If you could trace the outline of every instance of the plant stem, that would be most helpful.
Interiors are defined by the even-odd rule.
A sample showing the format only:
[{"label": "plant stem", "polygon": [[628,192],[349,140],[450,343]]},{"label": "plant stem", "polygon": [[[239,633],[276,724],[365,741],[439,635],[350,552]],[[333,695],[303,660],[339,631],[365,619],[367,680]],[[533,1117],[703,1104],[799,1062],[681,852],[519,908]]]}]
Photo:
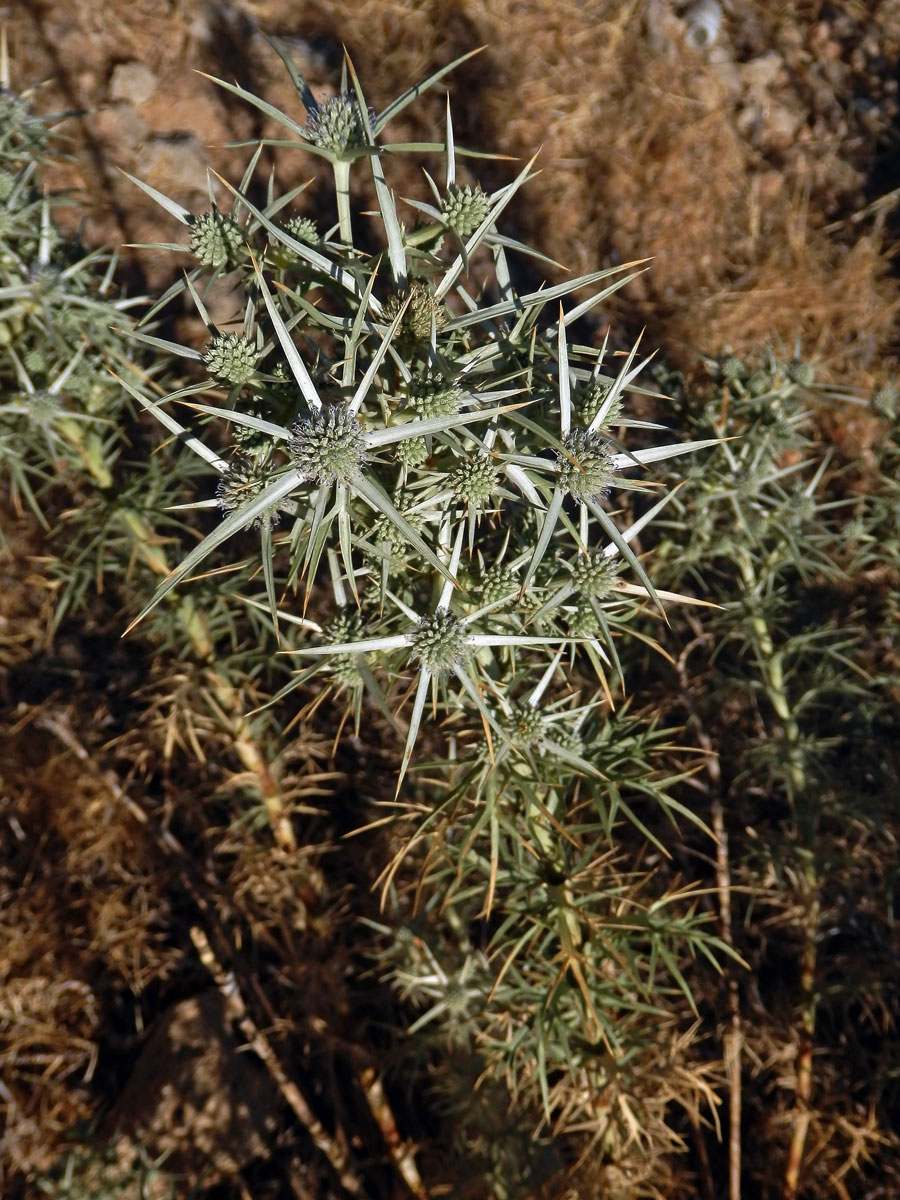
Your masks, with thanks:
[{"label": "plant stem", "polygon": [[[787,776],[788,788],[798,821],[800,872],[804,894],[803,941],[800,976],[800,1025],[795,1066],[795,1114],[782,1191],[783,1200],[794,1200],[799,1188],[801,1168],[811,1116],[809,1107],[812,1089],[812,1057],[816,1026],[816,1002],[815,985],[820,904],[814,845],[815,832],[812,814],[806,802],[807,779],[803,761],[799,727],[792,713],[784,678],[782,653],[776,650],[767,622],[758,610],[751,615],[751,626],[764,685],[769,700],[780,722],[787,751]],[[757,594],[758,581],[750,555],[745,550],[738,550],[736,557],[742,580],[750,596]]]},{"label": "plant stem", "polygon": [[[698,743],[706,755],[706,770],[710,780],[711,822],[716,844],[716,886],[719,909],[719,932],[724,943],[734,949],[731,901],[731,883],[729,845],[722,794],[722,777],[719,757],[691,700],[685,661],[694,642],[686,647],[679,660],[680,691],[688,706]],[[743,1033],[738,982],[734,972],[734,966],[730,964],[727,982],[727,1001],[730,1027],[723,1039],[723,1055],[729,1095],[728,1174],[728,1200],[741,1200],[742,1136],[742,1063]],[[706,1153],[699,1122],[695,1126],[695,1137],[704,1157]]]},{"label": "plant stem", "polygon": [[335,184],[340,236],[342,242],[349,247],[353,245],[350,200],[350,162],[338,160],[333,163],[333,171]]},{"label": "plant stem", "polygon": [[[230,735],[233,748],[245,769],[254,777],[258,793],[265,807],[276,842],[280,848],[291,851],[296,849],[297,844],[290,818],[278,785],[252,733],[249,721],[244,714],[240,693],[214,663],[214,646],[204,614],[189,599],[176,607],[176,618],[196,655],[209,665],[211,693],[219,710],[217,714]],[[122,520],[135,539],[136,551],[150,569],[164,578],[170,572],[170,566],[153,533],[140,514],[133,510],[126,510],[121,513]]]}]

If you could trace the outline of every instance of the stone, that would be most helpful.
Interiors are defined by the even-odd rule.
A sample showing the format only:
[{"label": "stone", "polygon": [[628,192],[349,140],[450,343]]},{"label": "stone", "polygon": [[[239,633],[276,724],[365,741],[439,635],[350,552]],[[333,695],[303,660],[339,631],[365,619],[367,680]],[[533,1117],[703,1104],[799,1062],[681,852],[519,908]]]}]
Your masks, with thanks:
[{"label": "stone", "polygon": [[134,61],[117,65],[112,72],[109,84],[109,97],[114,101],[127,101],[136,106],[145,103],[156,92],[157,80],[152,70],[140,62]]}]

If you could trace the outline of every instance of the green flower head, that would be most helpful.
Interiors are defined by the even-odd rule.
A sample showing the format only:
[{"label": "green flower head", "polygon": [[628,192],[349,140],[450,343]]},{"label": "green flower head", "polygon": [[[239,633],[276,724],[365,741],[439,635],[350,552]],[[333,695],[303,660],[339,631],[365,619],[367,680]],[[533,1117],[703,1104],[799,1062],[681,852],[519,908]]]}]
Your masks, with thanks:
[{"label": "green flower head", "polygon": [[397,292],[388,298],[383,309],[382,320],[386,324],[393,322],[408,296],[409,300],[398,330],[401,341],[422,342],[428,341],[431,337],[432,323],[439,332],[448,320],[448,313],[443,303],[436,299],[431,288],[421,281],[415,280],[408,287]]},{"label": "green flower head", "polygon": [[479,186],[473,187],[467,185],[460,188],[452,184],[441,204],[441,219],[461,238],[467,237],[476,230],[488,214],[489,208],[489,199]]},{"label": "green flower head", "polygon": [[521,749],[531,748],[539,745],[546,732],[546,720],[536,707],[526,703],[512,706],[510,714],[505,717],[503,723],[504,729],[513,745]]},{"label": "green flower head", "polygon": [[338,405],[332,405],[315,412],[307,419],[297,422],[291,429],[292,437],[289,443],[289,450],[294,463],[305,479],[321,483],[331,483],[350,480],[359,474],[366,460],[366,448],[362,429],[356,417]]},{"label": "green flower head", "polygon": [[496,468],[493,460],[488,455],[479,455],[473,459],[463,462],[450,473],[449,486],[459,498],[468,504],[477,505],[485,503],[492,495],[496,482]]},{"label": "green flower head", "polygon": [[598,600],[607,599],[615,590],[615,582],[619,572],[619,566],[614,560],[600,551],[594,551],[588,555],[580,555],[573,567],[573,582],[581,595]]},{"label": "green flower head", "polygon": [[614,475],[613,458],[608,441],[598,433],[581,428],[575,428],[566,433],[563,438],[564,451],[557,454],[559,486],[576,500],[582,502],[595,499],[605,494],[613,480]]},{"label": "green flower head", "polygon": [[[216,495],[223,517],[241,509],[257,498],[271,481],[267,474],[260,470],[259,460],[254,456],[240,453],[220,479],[217,486]],[[246,528],[257,528],[265,525],[276,526],[281,518],[277,504],[273,504],[248,523]]]},{"label": "green flower head", "polygon": [[308,217],[297,215],[289,219],[284,226],[285,232],[298,241],[310,245],[316,245],[320,239],[315,222]]},{"label": "green flower head", "polygon": [[425,438],[421,437],[403,439],[398,443],[396,452],[398,460],[405,466],[412,467],[421,465],[428,457],[428,448]]},{"label": "green flower head", "polygon": [[213,269],[230,268],[236,264],[244,247],[244,237],[241,229],[232,217],[215,208],[207,212],[191,218],[190,227],[190,248],[202,266]]},{"label": "green flower head", "polygon": [[469,656],[469,645],[464,626],[459,622],[458,618],[447,610],[437,609],[434,613],[421,619],[415,629],[407,635],[414,657],[418,658],[424,668],[433,672],[443,674],[464,663]]},{"label": "green flower head", "polygon": [[259,355],[257,347],[247,339],[237,334],[219,334],[210,343],[203,357],[204,364],[212,375],[236,385],[242,385],[253,377]]},{"label": "green flower head", "polygon": [[438,372],[427,370],[408,384],[408,395],[409,403],[419,415],[426,419],[456,415],[460,409],[463,391]]},{"label": "green flower head", "polygon": [[479,582],[480,598],[483,605],[489,605],[500,601],[505,597],[510,598],[518,589],[519,583],[516,573],[512,570],[502,565],[496,565],[489,568],[482,576]]},{"label": "green flower head", "polygon": [[[330,98],[318,105],[310,113],[304,130],[312,144],[341,156],[366,145],[368,141],[362,114],[356,98],[346,93]],[[369,116],[370,123],[374,121],[376,115],[370,111]]]},{"label": "green flower head", "polygon": [[[358,612],[349,612],[345,610],[338,613],[323,631],[325,639],[331,644],[336,645],[350,643],[361,639],[365,636],[362,619]],[[332,681],[351,690],[362,685],[363,680],[360,672],[360,663],[357,655],[349,652],[335,654],[328,662]]]},{"label": "green flower head", "polygon": [[[611,387],[609,383],[593,379],[576,393],[576,411],[579,422],[586,427],[590,425],[606,401]],[[623,408],[621,397],[617,396],[610,405],[605,415],[602,428],[607,428],[617,425],[621,417]]]}]

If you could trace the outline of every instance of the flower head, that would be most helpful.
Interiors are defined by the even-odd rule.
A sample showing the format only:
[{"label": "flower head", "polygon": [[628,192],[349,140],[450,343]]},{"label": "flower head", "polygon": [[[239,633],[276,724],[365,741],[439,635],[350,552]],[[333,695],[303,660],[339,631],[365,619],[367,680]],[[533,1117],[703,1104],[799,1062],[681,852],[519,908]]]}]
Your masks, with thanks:
[{"label": "flower head", "polygon": [[300,242],[311,245],[317,244],[320,240],[316,224],[308,217],[297,215],[287,220],[283,228],[291,237]]},{"label": "flower head", "polygon": [[599,551],[593,551],[591,554],[580,554],[573,568],[574,583],[581,595],[596,600],[606,600],[614,591],[615,581],[619,572],[619,566],[612,558]]},{"label": "flower head", "polygon": [[509,597],[518,590],[519,582],[515,571],[502,565],[494,565],[483,574],[479,582],[480,600],[485,606],[499,602],[505,597]]},{"label": "flower head", "polygon": [[239,334],[218,334],[209,345],[203,357],[204,364],[212,375],[236,385],[243,385],[254,375],[259,353],[258,348],[251,342]]},{"label": "flower head", "polygon": [[354,415],[338,405],[332,405],[312,413],[310,417],[293,425],[289,448],[294,464],[306,479],[322,483],[350,480],[359,474],[366,459],[366,448],[362,428]]},{"label": "flower head", "polygon": [[[606,401],[611,387],[609,383],[598,380],[591,380],[587,385],[580,389],[576,397],[578,418],[582,425],[586,427],[590,425]],[[603,428],[614,426],[618,423],[621,416],[623,407],[621,399],[618,395],[609,406],[604,418]]]},{"label": "flower head", "polygon": [[598,433],[582,428],[576,428],[567,432],[563,438],[564,453],[558,453],[557,460],[559,471],[559,486],[576,500],[582,502],[602,496],[610,486],[614,476],[613,457],[607,440]]},{"label": "flower head", "polygon": [[464,461],[450,473],[449,486],[460,499],[469,504],[477,506],[487,501],[493,493],[496,481],[496,469],[493,461],[489,456],[481,454],[472,459]]},{"label": "flower head", "polygon": [[447,379],[440,373],[428,369],[408,384],[408,397],[410,405],[425,419],[455,415],[459,412],[463,394],[460,388]]},{"label": "flower head", "polygon": [[521,749],[533,748],[539,744],[546,732],[546,720],[537,708],[530,704],[512,705],[510,713],[505,717],[503,724],[506,732],[513,745]]},{"label": "flower head", "polygon": [[455,615],[444,609],[437,609],[435,612],[421,619],[413,631],[406,635],[411,646],[413,656],[417,658],[425,669],[437,673],[445,673],[465,662],[469,653],[469,644],[464,627]]},{"label": "flower head", "polygon": [[[348,612],[344,609],[325,627],[324,634],[327,641],[333,645],[346,644],[360,639],[364,636],[362,619],[358,612]],[[350,689],[360,686],[362,682],[357,655],[349,652],[334,655],[329,661],[330,675],[335,682]]]},{"label": "flower head", "polygon": [[207,212],[191,218],[190,248],[202,266],[214,269],[234,266],[244,245],[244,238],[240,227],[232,217],[215,208]]},{"label": "flower head", "polygon": [[[255,457],[241,453],[235,459],[226,473],[222,475],[217,486],[217,498],[222,514],[226,516],[246,506],[264,490],[270,481],[269,476],[260,467],[260,463]],[[280,515],[277,504],[273,504],[248,523],[246,528],[258,528],[265,524],[273,526],[279,523]]]},{"label": "flower head", "polygon": [[382,320],[388,324],[393,322],[404,303],[409,300],[398,330],[401,341],[421,342],[426,341],[431,337],[432,323],[439,332],[448,320],[448,313],[443,303],[435,297],[431,288],[420,280],[414,280],[408,287],[397,292],[390,296],[384,305]]},{"label": "flower head", "polygon": [[405,466],[414,467],[422,464],[428,458],[428,448],[425,438],[421,437],[403,439],[397,445],[396,453],[399,461]]},{"label": "flower head", "polygon": [[468,185],[461,187],[452,184],[441,204],[441,217],[445,224],[461,237],[467,237],[476,230],[488,214],[489,208],[489,199],[479,186],[472,187]]},{"label": "flower head", "polygon": [[[355,97],[345,94],[329,98],[310,112],[305,129],[308,138],[315,145],[340,156],[367,144],[366,130],[358,102]],[[370,113],[370,122],[376,114]]]}]

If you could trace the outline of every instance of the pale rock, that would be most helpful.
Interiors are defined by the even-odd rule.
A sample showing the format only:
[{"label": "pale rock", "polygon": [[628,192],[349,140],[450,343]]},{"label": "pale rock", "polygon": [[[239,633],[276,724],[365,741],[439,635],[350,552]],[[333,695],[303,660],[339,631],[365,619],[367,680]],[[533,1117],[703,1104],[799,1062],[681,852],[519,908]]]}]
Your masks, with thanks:
[{"label": "pale rock", "polygon": [[109,96],[114,101],[127,101],[136,106],[143,104],[154,94],[157,86],[157,80],[153,71],[140,62],[133,61],[117,65],[113,70],[109,85]]},{"label": "pale rock", "polygon": [[162,182],[162,188],[168,195],[176,195],[186,191],[206,189],[208,156],[201,142],[191,134],[172,137],[154,137],[148,142],[141,160],[143,176],[149,181]]}]

